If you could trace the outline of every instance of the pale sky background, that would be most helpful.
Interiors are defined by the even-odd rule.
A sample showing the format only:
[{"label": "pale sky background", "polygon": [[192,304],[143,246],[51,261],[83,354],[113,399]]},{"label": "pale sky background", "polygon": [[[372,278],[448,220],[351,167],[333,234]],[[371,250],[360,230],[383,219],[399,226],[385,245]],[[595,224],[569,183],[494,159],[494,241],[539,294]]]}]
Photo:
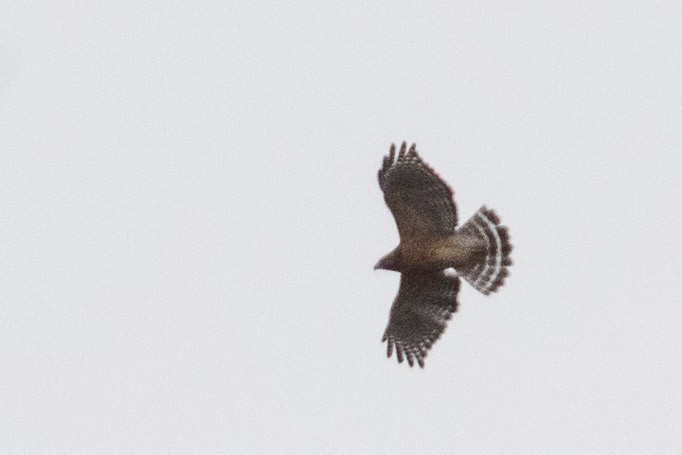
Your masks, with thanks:
[{"label": "pale sky background", "polygon": [[[682,3],[677,1],[481,2],[160,2],[136,1],[1,1],[0,10],[0,453],[45,454],[242,454],[257,453],[412,454],[682,454],[682,235]],[[511,230],[515,264],[502,292],[488,298],[463,284],[459,310],[420,371],[386,358],[381,338],[400,275],[371,269],[378,258],[397,244],[397,231],[376,182],[376,171],[391,142],[415,141],[423,157],[454,187],[462,221],[484,203],[495,209]]]}]

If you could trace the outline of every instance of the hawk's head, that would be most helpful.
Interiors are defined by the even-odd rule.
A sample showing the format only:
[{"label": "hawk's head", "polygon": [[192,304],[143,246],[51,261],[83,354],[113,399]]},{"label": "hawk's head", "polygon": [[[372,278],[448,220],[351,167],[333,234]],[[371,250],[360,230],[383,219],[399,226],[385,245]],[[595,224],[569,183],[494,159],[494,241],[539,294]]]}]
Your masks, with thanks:
[{"label": "hawk's head", "polygon": [[399,259],[399,254],[397,249],[382,257],[377,263],[374,267],[375,270],[380,269],[396,271],[399,271],[398,263]]}]

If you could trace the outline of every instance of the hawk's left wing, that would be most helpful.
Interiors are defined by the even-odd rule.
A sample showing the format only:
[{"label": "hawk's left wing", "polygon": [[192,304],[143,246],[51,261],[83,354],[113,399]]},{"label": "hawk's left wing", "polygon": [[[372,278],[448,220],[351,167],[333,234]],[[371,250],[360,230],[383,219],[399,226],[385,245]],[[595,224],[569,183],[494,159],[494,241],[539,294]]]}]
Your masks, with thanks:
[{"label": "hawk's left wing", "polygon": [[413,143],[408,151],[404,141],[396,158],[395,145],[392,145],[388,156],[384,157],[382,168],[378,172],[379,184],[384,194],[384,198],[396,221],[401,241],[430,241],[455,234],[457,222],[457,211],[453,199],[453,192],[446,182],[441,179],[436,172],[420,158]]},{"label": "hawk's left wing", "polygon": [[387,356],[391,357],[394,347],[400,363],[405,356],[412,367],[415,359],[421,368],[431,346],[435,343],[444,331],[451,316],[457,309],[457,297],[461,280],[456,276],[441,272],[418,274],[402,273],[399,291],[391,309],[389,322],[382,339],[387,342]]}]

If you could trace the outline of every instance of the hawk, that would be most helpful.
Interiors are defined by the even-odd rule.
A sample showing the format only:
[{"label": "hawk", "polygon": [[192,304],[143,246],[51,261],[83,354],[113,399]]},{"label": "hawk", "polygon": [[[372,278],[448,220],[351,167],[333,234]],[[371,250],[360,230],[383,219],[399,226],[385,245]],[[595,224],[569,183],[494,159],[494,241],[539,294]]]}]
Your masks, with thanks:
[{"label": "hawk", "polygon": [[[494,211],[483,206],[464,224],[457,227],[457,211],[453,198],[453,191],[417,153],[415,143],[408,149],[404,141],[396,157],[396,148],[393,143],[378,173],[378,180],[386,203],[395,218],[400,238],[399,246],[380,259],[374,268],[401,272],[399,291],[391,307],[389,321],[382,339],[387,342],[387,356],[391,357],[394,349],[400,364],[406,358],[411,368],[415,361],[423,368],[428,351],[443,333],[450,316],[457,310],[461,276],[476,289],[486,295],[499,290],[508,274],[507,267],[512,264],[510,253],[512,249],[507,228],[503,226]],[[447,273],[448,268],[454,268],[457,274]]]}]

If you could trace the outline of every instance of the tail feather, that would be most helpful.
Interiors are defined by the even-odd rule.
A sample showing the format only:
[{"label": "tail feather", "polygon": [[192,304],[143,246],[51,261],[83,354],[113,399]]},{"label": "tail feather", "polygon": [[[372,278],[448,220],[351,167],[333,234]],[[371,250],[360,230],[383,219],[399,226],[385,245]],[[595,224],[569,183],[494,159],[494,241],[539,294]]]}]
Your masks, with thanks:
[{"label": "tail feather", "polygon": [[512,265],[510,254],[512,250],[507,227],[499,225],[500,219],[494,211],[483,206],[465,223],[458,228],[458,232],[480,240],[485,245],[485,249],[479,260],[468,267],[458,270],[463,278],[479,291],[486,295],[496,291],[504,283],[504,279],[508,276],[508,266]]}]

